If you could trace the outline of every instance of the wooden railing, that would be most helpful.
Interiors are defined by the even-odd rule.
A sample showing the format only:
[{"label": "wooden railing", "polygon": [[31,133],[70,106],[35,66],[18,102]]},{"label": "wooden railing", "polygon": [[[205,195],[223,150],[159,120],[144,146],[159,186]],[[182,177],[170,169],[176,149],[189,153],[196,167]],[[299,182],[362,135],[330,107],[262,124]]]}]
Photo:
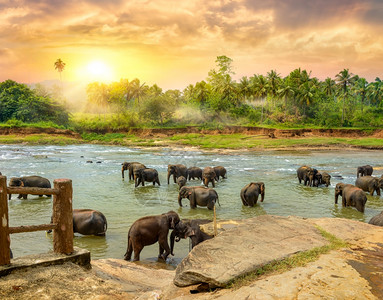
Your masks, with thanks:
[{"label": "wooden railing", "polygon": [[[66,254],[71,254],[73,251],[73,221],[72,198],[72,181],[69,179],[57,179],[53,181],[54,188],[14,187],[7,187],[7,180],[5,176],[0,176],[0,265],[5,265],[10,263],[10,234],[25,232],[41,231],[46,230],[53,229],[53,248],[55,253]],[[44,195],[53,195],[53,206],[52,223],[39,225],[13,227],[9,227],[8,206],[8,194],[21,194]]]}]

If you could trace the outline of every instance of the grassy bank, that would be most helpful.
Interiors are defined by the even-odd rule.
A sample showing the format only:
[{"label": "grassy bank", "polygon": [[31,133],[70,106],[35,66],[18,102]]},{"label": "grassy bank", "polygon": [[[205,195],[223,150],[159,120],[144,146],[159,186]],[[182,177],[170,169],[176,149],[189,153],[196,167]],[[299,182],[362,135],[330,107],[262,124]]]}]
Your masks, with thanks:
[{"label": "grassy bank", "polygon": [[18,134],[0,135],[0,144],[17,144],[22,143],[36,145],[43,145],[50,144],[59,145],[89,143],[126,146],[133,147],[196,147],[207,150],[220,149],[231,149],[235,150],[246,149],[254,150],[311,148],[354,148],[377,149],[383,149],[383,139],[379,138],[367,137],[352,138],[348,137],[320,137],[270,138],[264,135],[228,134],[177,134],[170,136],[146,136],[121,133],[110,133],[104,134],[88,133],[84,133],[77,138],[72,136],[56,134]]}]

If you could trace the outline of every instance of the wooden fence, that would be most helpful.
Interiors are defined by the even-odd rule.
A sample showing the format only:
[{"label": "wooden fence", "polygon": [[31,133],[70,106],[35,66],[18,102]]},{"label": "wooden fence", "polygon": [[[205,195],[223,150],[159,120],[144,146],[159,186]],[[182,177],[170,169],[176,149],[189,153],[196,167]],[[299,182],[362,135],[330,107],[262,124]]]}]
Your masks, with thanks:
[{"label": "wooden fence", "polygon": [[[53,248],[55,253],[66,254],[71,254],[73,251],[73,221],[72,198],[72,181],[69,179],[57,179],[53,181],[54,188],[15,187],[7,187],[7,180],[5,176],[0,176],[0,219],[1,224],[0,229],[0,265],[5,265],[10,263],[10,234],[25,232],[40,231],[53,229]],[[8,206],[8,194],[21,194],[44,195],[53,195],[53,205],[52,224],[46,224],[29,226],[9,227]]]}]

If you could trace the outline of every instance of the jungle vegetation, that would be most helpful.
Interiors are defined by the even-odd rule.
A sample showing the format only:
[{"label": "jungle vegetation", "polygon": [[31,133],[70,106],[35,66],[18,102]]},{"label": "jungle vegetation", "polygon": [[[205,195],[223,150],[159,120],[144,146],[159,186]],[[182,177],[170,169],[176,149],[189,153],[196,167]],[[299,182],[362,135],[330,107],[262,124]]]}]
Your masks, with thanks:
[{"label": "jungle vegetation", "polygon": [[0,83],[0,122],[16,120],[27,122],[50,121],[60,125],[70,126],[80,131],[100,128],[127,129],[131,127],[173,127],[189,125],[216,127],[227,125],[250,125],[274,127],[313,127],[336,128],[344,127],[375,128],[383,126],[383,100],[383,83],[378,77],[372,82],[353,74],[347,69],[342,70],[332,78],[328,77],[323,81],[311,76],[311,72],[298,68],[290,72],[289,76],[283,77],[274,69],[266,74],[255,74],[250,77],[243,76],[238,82],[233,79],[233,60],[226,56],[217,56],[216,67],[209,71],[206,79],[194,84],[190,84],[183,90],[164,90],[156,84],[150,86],[136,78],[131,80],[125,79],[108,84],[100,82],[90,83],[87,87],[87,96],[84,113],[76,113],[71,118],[58,96],[42,92],[42,89],[31,89],[27,86],[10,80]]}]

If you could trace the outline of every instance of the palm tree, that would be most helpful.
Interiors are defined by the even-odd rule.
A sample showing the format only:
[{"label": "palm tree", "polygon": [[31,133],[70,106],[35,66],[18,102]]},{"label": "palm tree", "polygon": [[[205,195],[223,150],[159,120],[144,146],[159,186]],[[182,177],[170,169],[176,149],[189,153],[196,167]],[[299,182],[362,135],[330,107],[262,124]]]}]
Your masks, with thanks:
[{"label": "palm tree", "polygon": [[278,93],[279,97],[284,98],[285,110],[285,121],[286,123],[287,107],[287,99],[290,97],[294,96],[295,92],[292,86],[290,85],[288,80],[282,80],[281,83],[281,87],[278,91]]},{"label": "palm tree", "polygon": [[261,122],[262,124],[263,120],[264,104],[264,103],[268,93],[268,85],[266,77],[262,75],[254,75],[254,76],[250,78],[251,82],[251,86],[255,96],[261,98],[262,102]]},{"label": "palm tree", "polygon": [[367,88],[368,84],[367,80],[364,78],[359,78],[356,82],[354,89],[356,94],[360,95],[361,99],[361,112],[363,113],[364,100],[365,100],[367,92]]},{"label": "palm tree", "polygon": [[61,74],[64,69],[66,64],[59,58],[59,60],[58,58],[54,64],[55,69],[59,72],[60,76],[60,80],[62,83],[62,78]]},{"label": "palm tree", "polygon": [[342,124],[344,121],[345,103],[345,99],[349,97],[348,88],[354,81],[354,77],[355,78],[353,74],[349,72],[349,69],[345,69],[341,71],[335,76],[335,79],[338,85],[340,86],[343,93],[342,97],[343,101],[342,110]]},{"label": "palm tree", "polygon": [[328,97],[330,97],[335,94],[335,81],[329,77],[327,77],[323,83],[322,85],[323,91]]},{"label": "palm tree", "polygon": [[376,77],[375,81],[370,83],[367,88],[368,93],[369,94],[367,95],[370,103],[372,99],[372,101],[373,103],[377,105],[381,102],[383,94],[383,81],[378,77]]},{"label": "palm tree", "polygon": [[239,92],[245,100],[249,97],[251,96],[251,85],[249,79],[245,76],[243,76],[240,81],[238,85]]},{"label": "palm tree", "polygon": [[277,96],[277,92],[279,88],[279,83],[281,79],[279,74],[274,70],[271,70],[271,71],[267,73],[268,87],[270,92],[272,96],[272,101],[274,107],[274,100]]}]

